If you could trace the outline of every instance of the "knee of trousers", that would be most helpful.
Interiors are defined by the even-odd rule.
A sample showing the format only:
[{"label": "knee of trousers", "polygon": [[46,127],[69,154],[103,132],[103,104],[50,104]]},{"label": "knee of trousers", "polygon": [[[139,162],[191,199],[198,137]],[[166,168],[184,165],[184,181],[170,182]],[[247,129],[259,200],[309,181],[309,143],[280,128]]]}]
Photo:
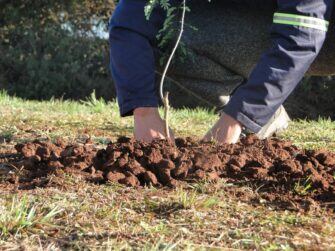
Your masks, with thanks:
[{"label": "knee of trousers", "polygon": [[276,42],[280,41],[281,44],[289,46],[290,50],[298,51],[307,51],[313,54],[317,55],[320,51],[324,43],[328,29],[329,23],[326,19],[318,18],[308,16],[281,12],[276,12],[274,15],[273,24],[271,32],[272,37]]},{"label": "knee of trousers", "polygon": [[299,50],[311,50],[318,53],[320,50],[326,37],[329,25],[329,20],[332,14],[333,4],[333,0],[277,0],[278,6],[278,10],[274,15],[272,33],[275,38],[284,36],[292,45],[296,45]]},{"label": "knee of trousers", "polygon": [[109,29],[110,31],[115,28],[122,28],[127,29],[140,34],[144,36],[152,42],[154,42],[159,31],[162,27],[166,15],[164,10],[160,8],[156,8],[152,11],[149,21],[145,15],[145,7],[147,3],[147,0],[120,0],[120,1],[115,9],[109,22]]}]

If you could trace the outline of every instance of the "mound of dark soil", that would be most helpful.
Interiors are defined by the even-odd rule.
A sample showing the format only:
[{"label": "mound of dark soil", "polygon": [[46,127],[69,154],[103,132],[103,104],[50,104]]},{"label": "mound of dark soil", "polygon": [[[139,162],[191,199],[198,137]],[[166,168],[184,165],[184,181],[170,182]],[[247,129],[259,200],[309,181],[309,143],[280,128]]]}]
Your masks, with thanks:
[{"label": "mound of dark soil", "polygon": [[119,138],[117,142],[109,144],[106,149],[98,149],[90,142],[80,145],[67,145],[60,141],[54,143],[37,141],[30,143],[17,145],[16,150],[23,157],[18,161],[12,163],[20,172],[14,172],[8,181],[15,183],[20,187],[35,186],[40,186],[42,181],[47,183],[46,177],[51,174],[58,175],[69,173],[81,176],[90,181],[102,183],[107,181],[116,182],[128,186],[141,186],[150,185],[158,187],[174,187],[181,182],[192,182],[198,180],[205,180],[214,182],[222,178],[229,182],[241,184],[249,184],[267,193],[271,198],[271,194],[283,194],[298,198],[308,198],[322,203],[335,204],[335,154],[327,151],[301,150],[289,142],[276,139],[259,140],[253,136],[248,136],[235,145],[221,145],[196,142],[189,138],[176,140],[176,144],[170,144],[165,141],[157,141],[150,143],[137,142],[127,138]]}]

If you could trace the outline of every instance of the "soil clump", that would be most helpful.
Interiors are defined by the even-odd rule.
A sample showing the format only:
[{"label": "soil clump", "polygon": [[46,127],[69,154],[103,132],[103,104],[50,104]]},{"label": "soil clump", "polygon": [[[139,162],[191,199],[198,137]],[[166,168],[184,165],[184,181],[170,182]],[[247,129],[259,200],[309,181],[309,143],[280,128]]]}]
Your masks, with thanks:
[{"label": "soil clump", "polygon": [[233,145],[198,142],[190,138],[183,139],[179,137],[174,144],[161,140],[150,143],[138,142],[126,137],[119,138],[117,142],[109,144],[105,149],[98,149],[92,142],[88,141],[84,144],[67,145],[64,141],[59,140],[54,143],[36,141],[15,146],[20,158],[3,165],[7,167],[16,167],[5,177],[0,179],[0,183],[9,183],[14,184],[20,189],[33,188],[37,186],[48,186],[49,175],[60,176],[66,174],[71,174],[82,177],[87,181],[99,183],[114,182],[127,186],[136,187],[142,186],[169,187],[174,188],[180,183],[193,182],[201,180],[213,182],[223,179],[228,183],[248,185],[256,189],[263,197],[270,201],[287,201],[306,205],[317,204],[335,207],[335,153],[323,150],[306,150],[300,149],[288,141],[284,141],[276,138],[261,140],[252,135],[242,139],[238,144]]}]

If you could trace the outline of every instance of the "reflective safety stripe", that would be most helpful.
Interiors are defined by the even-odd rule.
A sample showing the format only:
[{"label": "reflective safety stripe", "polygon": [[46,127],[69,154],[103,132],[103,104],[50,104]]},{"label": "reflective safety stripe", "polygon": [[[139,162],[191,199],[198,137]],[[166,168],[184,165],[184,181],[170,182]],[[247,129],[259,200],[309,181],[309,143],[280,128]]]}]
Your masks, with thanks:
[{"label": "reflective safety stripe", "polygon": [[290,25],[294,26],[298,26],[315,29],[319,30],[326,31],[328,30],[329,22],[325,20],[318,18],[306,16],[292,14],[282,13],[275,13],[274,16],[273,23],[280,24]]}]

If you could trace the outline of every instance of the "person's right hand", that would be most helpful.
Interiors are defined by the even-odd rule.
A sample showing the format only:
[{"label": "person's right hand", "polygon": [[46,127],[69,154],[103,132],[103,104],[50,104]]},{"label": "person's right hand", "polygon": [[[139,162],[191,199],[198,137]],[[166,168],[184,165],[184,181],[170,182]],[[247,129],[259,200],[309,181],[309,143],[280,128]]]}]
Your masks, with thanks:
[{"label": "person's right hand", "polygon": [[[134,110],[134,136],[136,140],[147,142],[151,142],[155,139],[165,139],[165,121],[161,118],[157,107],[141,107]],[[170,129],[170,140],[174,141],[174,134]]]}]

